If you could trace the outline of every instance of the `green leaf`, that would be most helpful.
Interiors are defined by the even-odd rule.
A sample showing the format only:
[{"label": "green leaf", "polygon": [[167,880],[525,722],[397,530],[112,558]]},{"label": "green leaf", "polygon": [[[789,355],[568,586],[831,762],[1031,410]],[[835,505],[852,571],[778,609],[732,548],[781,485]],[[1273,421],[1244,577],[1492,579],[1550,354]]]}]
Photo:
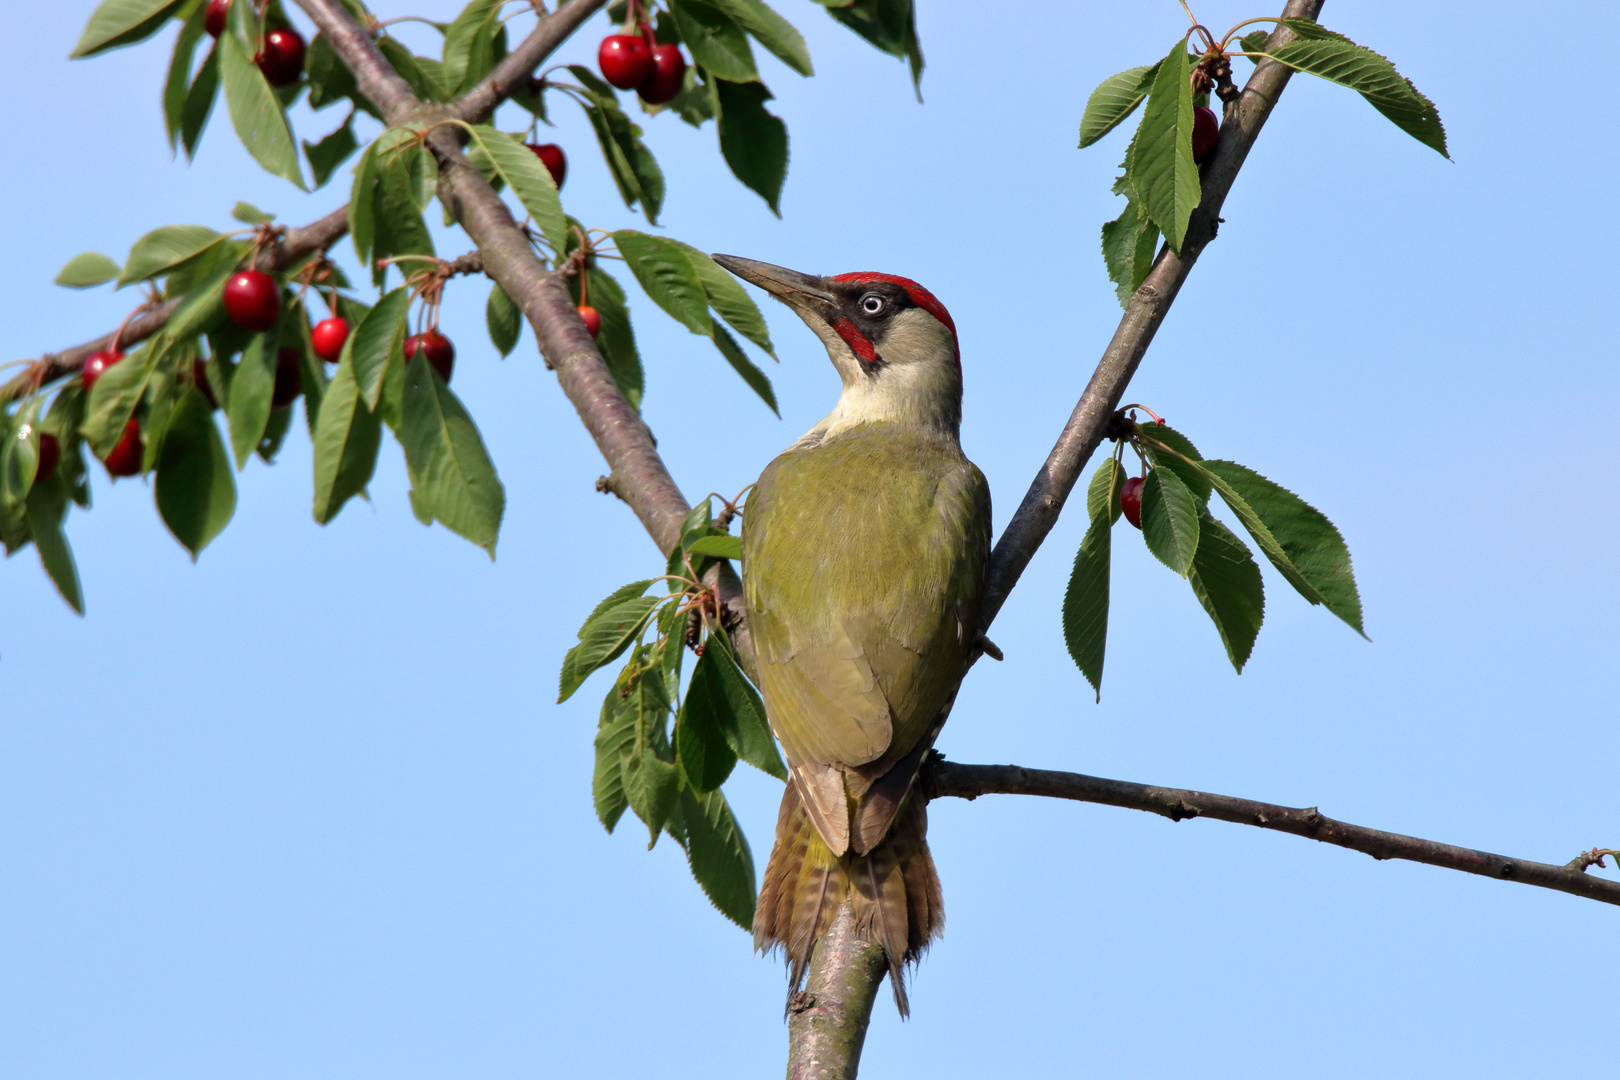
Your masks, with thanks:
[{"label": "green leaf", "polygon": [[308,102],[312,109],[321,110],[337,102],[347,99],[377,118],[376,108],[359,95],[353,75],[332,47],[329,38],[323,33],[319,33],[309,43],[306,54],[306,76],[308,84]]},{"label": "green leaf", "polygon": [[385,34],[376,41],[378,49],[393,68],[407,83],[418,98],[425,102],[437,102],[449,99],[442,81],[443,65],[437,61],[414,55],[403,44]]},{"label": "green leaf", "polygon": [[61,526],[66,512],[67,491],[60,472],[48,481],[35,484],[30,491],[27,502],[27,526],[43,567],[65,601],[80,615],[84,615],[84,601],[73,555]]},{"label": "green leaf", "polygon": [[655,224],[665,192],[664,178],[656,160],[641,140],[641,129],[629,120],[619,107],[612,88],[582,65],[572,65],[567,69],[585,85],[589,92],[589,103],[581,103],[596,134],[606,162],[627,207],[641,206],[650,223]]},{"label": "green leaf", "polygon": [[814,74],[811,58],[803,37],[791,23],[760,0],[712,0],[713,5],[723,11],[774,55],[795,72],[806,77]]},{"label": "green leaf", "polygon": [[217,44],[208,53],[186,92],[180,113],[180,127],[181,143],[189,159],[193,158],[218,94],[219,84],[219,48]]},{"label": "green leaf", "polygon": [[917,35],[913,0],[852,0],[846,3],[836,3],[829,0],[817,0],[827,5],[829,15],[847,26],[882,51],[908,61],[914,85],[920,101],[920,76],[925,65]]},{"label": "green leaf", "polygon": [[177,36],[166,78],[163,96],[165,126],[172,153],[175,149],[184,123],[184,111],[196,46],[205,32],[206,0],[187,0],[175,14],[183,20],[181,29]]},{"label": "green leaf", "polygon": [[493,283],[486,306],[486,322],[491,340],[503,358],[511,354],[519,339],[523,323],[522,312],[497,282]]},{"label": "green leaf", "polygon": [[313,449],[314,489],[313,517],[322,525],[329,523],[352,496],[364,494],[375,470],[381,439],[381,420],[366,407],[355,375],[351,347],[356,335],[351,334],[339,362],[336,373],[322,398],[312,437]]},{"label": "green leaf", "polygon": [[712,535],[699,538],[686,548],[688,554],[741,561],[741,538],[729,535]]},{"label": "green leaf", "polygon": [[231,218],[249,225],[261,225],[273,223],[276,219],[276,215],[267,212],[247,202],[238,200],[231,210]]},{"label": "green leaf", "polygon": [[1196,596],[1214,623],[1233,666],[1240,674],[1249,657],[1264,616],[1264,595],[1261,574],[1247,546],[1226,527],[1210,515],[1206,507],[1199,506],[1200,529],[1198,548],[1188,575],[1189,582]]},{"label": "green leaf", "polygon": [[1065,642],[1071,656],[1096,693],[1096,700],[1100,702],[1100,685],[1104,663],[1109,602],[1109,584],[1111,553],[1111,521],[1098,516],[1093,518],[1077,553],[1063,602],[1062,619]]},{"label": "green leaf", "polygon": [[418,351],[405,370],[399,438],[404,448],[415,499],[447,528],[487,550],[492,560],[505,504],[503,487],[477,429],[461,402],[429,365],[424,351]]},{"label": "green leaf", "polygon": [[116,445],[146,390],[147,385],[168,342],[166,336],[161,335],[147,342],[146,346],[106,369],[96,381],[89,395],[82,432],[96,457],[104,458]]},{"label": "green leaf", "polygon": [[596,341],[597,347],[620,390],[633,407],[639,410],[644,392],[644,371],[636,344],[623,289],[616,280],[598,268],[589,269],[590,299],[602,320],[602,328]]},{"label": "green leaf", "polygon": [[1170,468],[1193,493],[1200,504],[1208,502],[1211,491],[1211,481],[1198,463],[1202,459],[1197,449],[1186,436],[1162,423],[1154,422],[1139,425],[1138,431],[1143,440],[1142,447],[1152,466]]},{"label": "green leaf", "polygon": [[717,348],[732,367],[772,410],[780,418],[780,413],[771,383],[766,375],[749,359],[740,346],[723,327],[714,324],[712,338]]},{"label": "green leaf", "polygon": [[1154,468],[1149,472],[1142,490],[1141,518],[1143,535],[1149,549],[1163,563],[1182,576],[1186,576],[1197,548],[1199,536],[1199,502],[1174,470]]},{"label": "green leaf", "polygon": [[120,275],[120,266],[109,257],[98,252],[86,252],[76,256],[63,266],[55,279],[56,284],[66,287],[78,289],[90,288],[115,279]]},{"label": "green leaf", "polygon": [[354,115],[352,111],[342,125],[316,143],[302,141],[305,156],[311,166],[314,188],[319,189],[327,183],[338,167],[353,154],[359,145],[353,133],[352,126]]},{"label": "green leaf", "polygon": [[734,276],[722,268],[708,255],[689,245],[671,240],[685,251],[702,285],[709,304],[733,329],[774,357],[774,351],[764,319],[758,307]]},{"label": "green leaf", "polygon": [[352,374],[367,409],[373,411],[377,409],[388,369],[392,365],[404,369],[403,343],[407,336],[410,299],[410,287],[400,286],[383,296],[354,328],[345,344],[344,355],[351,357]]},{"label": "green leaf", "polygon": [[1242,51],[1251,53],[1264,51],[1269,41],[1271,31],[1263,29],[1258,29],[1242,36],[1240,40]]},{"label": "green leaf", "polygon": [[1149,93],[1160,65],[1156,64],[1131,68],[1103,80],[1093,91],[1087,101],[1080,126],[1079,148],[1088,147],[1102,138],[1131,114]]},{"label": "green leaf", "polygon": [[1138,204],[1133,198],[1127,204],[1120,218],[1102,225],[1102,249],[1109,277],[1116,285],[1116,294],[1123,308],[1151,270],[1155,257],[1159,231],[1153,223],[1140,214]]},{"label": "green leaf", "polygon": [[757,81],[758,75],[748,38],[741,27],[721,9],[699,0],[672,0],[671,9],[682,40],[690,50],[694,63],[721,79],[742,83]]},{"label": "green leaf", "polygon": [[746,930],[751,928],[756,894],[754,866],[748,844],[722,792],[715,791],[701,797],[684,787],[680,790],[680,803],[687,841],[687,849],[692,873],[708,898],[720,912]]},{"label": "green leaf", "polygon": [[232,446],[238,471],[242,470],[264,435],[271,411],[279,340],[273,329],[251,338],[232,377],[226,408]]},{"label": "green leaf", "polygon": [[712,708],[711,695],[707,680],[701,683],[696,682],[705,664],[701,658],[693,673],[695,688],[689,687],[676,721],[674,738],[678,763],[688,783],[697,791],[705,793],[717,790],[729,776],[737,760],[737,755],[727,740],[721,719]]},{"label": "green leaf", "polygon": [[34,482],[38,468],[40,439],[38,417],[40,400],[36,397],[15,414],[15,427],[4,422],[6,418],[0,417],[0,438],[4,440],[0,450],[0,501],[16,509],[23,504]]},{"label": "green leaf", "polygon": [[[1204,468],[1220,481],[1215,486],[1275,565],[1307,600],[1324,606],[1365,637],[1360,601],[1347,546],[1338,530],[1325,516],[1289,490],[1244,467],[1229,461],[1205,461]],[[1273,541],[1270,546],[1251,525],[1251,520],[1228,493],[1243,503]]]},{"label": "green leaf", "polygon": [[779,199],[788,168],[789,148],[786,124],[763,107],[773,96],[764,85],[756,82],[740,83],[716,80],[714,84],[720,109],[718,127],[722,155],[738,180],[761,196],[776,215],[780,217]]},{"label": "green leaf", "polygon": [[[658,602],[658,598],[641,596],[651,582],[640,582],[617,591],[595,609],[579,631],[579,643],[565,655],[559,679],[559,704],[567,700],[591,673],[618,657],[639,637]],[[638,585],[640,592],[626,594]]]},{"label": "green leaf", "polygon": [[252,156],[267,171],[290,181],[301,189],[305,189],[291,130],[279,101],[263,74],[233,34],[222,34],[217,48],[221,55],[220,70],[228,110],[239,138]]},{"label": "green leaf", "polygon": [[487,125],[471,125],[469,129],[476,143],[485,151],[501,177],[516,196],[554,252],[560,255],[567,247],[568,229],[555,184],[549,172],[537,156],[525,146]]},{"label": "green leaf", "polygon": [[1088,487],[1087,498],[1088,518],[1093,520],[1099,517],[1106,507],[1109,514],[1109,525],[1116,523],[1122,514],[1121,493],[1126,477],[1125,471],[1116,459],[1111,457],[1095,471]]},{"label": "green leaf", "polygon": [[471,0],[445,31],[442,72],[445,85],[453,95],[461,96],[485,74],[473,60],[475,51],[488,51],[490,34],[497,22],[502,0]]},{"label": "green leaf", "polygon": [[615,683],[604,701],[596,741],[596,766],[593,781],[593,799],[604,826],[611,832],[626,805],[649,827],[650,848],[676,808],[679,781],[668,743],[666,722],[669,706],[656,671],[645,671]]},{"label": "green leaf", "polygon": [[69,58],[84,58],[108,50],[136,43],[156,33],[173,13],[180,7],[184,0],[104,0],[93,12]]},{"label": "green leaf", "polygon": [[119,287],[159,276],[202,254],[226,238],[216,231],[200,225],[171,225],[158,228],[141,237],[131,248],[118,283]]},{"label": "green leaf", "polygon": [[1191,134],[1194,119],[1186,46],[1179,37],[1167,57],[1159,63],[1129,161],[1130,182],[1142,199],[1142,210],[1164,235],[1173,250],[1179,254],[1191,212],[1201,200],[1198,171],[1192,155]]},{"label": "green leaf", "polygon": [[420,202],[422,178],[416,164],[420,162],[419,150],[410,131],[396,128],[386,132],[379,138],[375,164],[376,185],[373,189],[373,278],[380,289],[386,274],[386,267],[379,265],[383,259],[400,255],[435,255],[432,237],[423,221]]},{"label": "green leaf", "polygon": [[161,517],[176,539],[195,557],[228,523],[234,514],[237,496],[230,460],[212,418],[212,411],[201,393],[193,387],[184,390],[165,427],[156,467],[155,500]]},{"label": "green leaf", "polygon": [[1284,19],[1281,23],[1300,37],[1269,53],[1273,58],[1296,70],[1312,74],[1358,91],[1373,107],[1414,138],[1449,158],[1444,129],[1435,105],[1399,73],[1388,59],[1306,19]]},{"label": "green leaf", "polygon": [[694,267],[681,245],[667,239],[633,230],[618,230],[610,235],[646,294],[667,313],[697,334],[713,336],[713,324],[709,317],[707,295]]},{"label": "green leaf", "polygon": [[[732,644],[723,630],[716,630],[707,637],[704,655],[694,668],[688,699],[707,693],[710,699],[708,705],[718,718],[727,742],[738,758],[780,780],[787,781],[788,775],[773,738],[763,702],[738,665]],[[698,688],[699,670],[709,664],[704,687]],[[686,549],[692,553],[707,540],[716,538],[699,538]]]},{"label": "green leaf", "polygon": [[374,199],[377,182],[377,141],[366,147],[355,167],[348,210],[349,233],[361,265],[370,267],[375,243],[375,218]]}]

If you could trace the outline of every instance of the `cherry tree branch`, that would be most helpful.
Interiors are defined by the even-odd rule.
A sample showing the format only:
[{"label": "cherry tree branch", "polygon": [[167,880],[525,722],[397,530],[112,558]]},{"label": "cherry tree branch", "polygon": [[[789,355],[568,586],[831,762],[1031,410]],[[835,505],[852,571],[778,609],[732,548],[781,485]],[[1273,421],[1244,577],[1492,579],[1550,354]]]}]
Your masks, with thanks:
[{"label": "cherry tree branch", "polygon": [[542,15],[540,25],[484,78],[451,106],[453,116],[471,123],[481,123],[493,113],[496,107],[528,82],[539,65],[588,18],[607,5],[607,0],[569,0],[550,15]]},{"label": "cherry tree branch", "polygon": [[[989,582],[982,608],[982,629],[989,626],[1056,521],[1085,464],[1104,437],[1108,421],[1203,248],[1215,237],[1223,204],[1242,165],[1293,72],[1287,66],[1268,59],[1259,63],[1241,93],[1225,106],[1218,145],[1201,170],[1202,201],[1192,213],[1179,257],[1165,244],[1149,274],[1127,303],[1125,313],[1063,430],[994,549]],[[1282,18],[1317,18],[1323,0],[1288,0]],[[1273,52],[1295,36],[1281,26],[1273,34],[1266,49]]]},{"label": "cherry tree branch", "polygon": [[1156,813],[1175,821],[1203,817],[1292,834],[1358,851],[1379,860],[1399,859],[1563,892],[1609,904],[1620,905],[1620,881],[1587,875],[1584,868],[1596,862],[1595,851],[1579,855],[1568,864],[1539,863],[1351,824],[1324,816],[1315,807],[1296,808],[1222,795],[1115,780],[1074,773],[1000,765],[970,765],[950,762],[936,754],[923,766],[922,783],[929,798],[958,797],[970,800],[986,794],[1021,794],[1090,802]]}]

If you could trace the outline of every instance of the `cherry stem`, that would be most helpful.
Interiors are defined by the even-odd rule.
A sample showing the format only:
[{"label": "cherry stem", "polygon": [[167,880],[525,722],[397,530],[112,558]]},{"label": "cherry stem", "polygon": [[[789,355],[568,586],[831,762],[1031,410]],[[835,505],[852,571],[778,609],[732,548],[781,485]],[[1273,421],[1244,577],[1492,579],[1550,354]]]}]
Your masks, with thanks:
[{"label": "cherry stem", "polygon": [[1152,410],[1144,405],[1136,404],[1130,404],[1122,407],[1120,411],[1124,411],[1140,409],[1153,417],[1156,423],[1164,424],[1166,421]]},{"label": "cherry stem", "polygon": [[[1260,17],[1246,20],[1232,27],[1223,38],[1220,44],[1220,48],[1224,52],[1227,45],[1241,28],[1248,25],[1265,22],[1280,23],[1281,20],[1275,17]],[[1246,54],[1233,54],[1237,55],[1248,55]]]}]

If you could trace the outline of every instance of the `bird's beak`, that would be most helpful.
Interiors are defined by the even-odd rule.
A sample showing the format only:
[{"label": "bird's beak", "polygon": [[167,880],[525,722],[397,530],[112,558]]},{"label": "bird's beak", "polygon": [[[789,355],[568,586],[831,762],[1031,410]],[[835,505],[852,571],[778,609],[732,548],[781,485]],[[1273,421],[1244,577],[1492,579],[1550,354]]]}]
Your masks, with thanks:
[{"label": "bird's beak", "polygon": [[837,305],[836,297],[823,287],[823,279],[778,266],[754,260],[721,254],[714,254],[714,261],[737,276],[769,292],[804,315],[809,310],[824,311],[827,307]]}]

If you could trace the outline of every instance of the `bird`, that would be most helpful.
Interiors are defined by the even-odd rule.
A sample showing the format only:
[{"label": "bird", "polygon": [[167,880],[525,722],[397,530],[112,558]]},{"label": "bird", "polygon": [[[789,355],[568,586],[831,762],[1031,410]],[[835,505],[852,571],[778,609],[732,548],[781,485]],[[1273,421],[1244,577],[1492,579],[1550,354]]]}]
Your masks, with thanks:
[{"label": "bird", "polygon": [[802,987],[816,943],[846,902],[861,937],[882,947],[898,1011],[909,1016],[904,974],[944,927],[943,893],[927,843],[926,797],[916,780],[981,643],[979,619],[991,552],[991,502],[988,481],[961,449],[962,369],[955,323],[935,295],[909,278],[869,271],[820,277],[749,259],[716,254],[715,262],[788,305],[820,339],[842,381],[834,410],[766,466],[743,507],[741,572],[761,696],[790,773],[752,925],[756,950],[785,952],[790,993]]}]

